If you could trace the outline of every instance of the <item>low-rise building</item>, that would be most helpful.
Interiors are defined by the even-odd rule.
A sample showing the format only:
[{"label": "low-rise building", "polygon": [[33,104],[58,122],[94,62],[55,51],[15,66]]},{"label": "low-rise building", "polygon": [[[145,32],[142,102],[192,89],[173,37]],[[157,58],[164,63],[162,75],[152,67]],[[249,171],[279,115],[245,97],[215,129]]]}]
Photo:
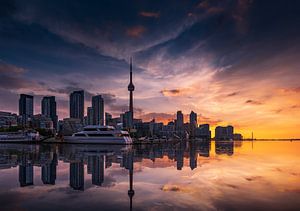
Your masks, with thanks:
[{"label": "low-rise building", "polygon": [[201,138],[210,139],[211,137],[211,133],[209,124],[201,124],[203,125],[198,125],[200,126],[196,128],[195,131],[195,137],[197,138]]},{"label": "low-rise building", "polygon": [[81,131],[83,128],[83,126],[81,122],[81,119],[75,118],[66,118],[61,121],[63,122],[60,122],[60,129],[59,133],[62,135],[69,136],[67,135],[72,135],[73,133]]},{"label": "low-rise building", "polygon": [[219,141],[220,140],[233,140],[234,138],[233,133],[234,135],[234,130],[233,126],[228,125],[230,126],[224,127],[220,126],[216,127],[215,132],[215,140]]},{"label": "low-rise building", "polygon": [[14,126],[15,126],[19,125],[17,124],[18,122],[18,118],[17,114],[15,114],[8,112],[0,111],[0,128],[6,128]]}]

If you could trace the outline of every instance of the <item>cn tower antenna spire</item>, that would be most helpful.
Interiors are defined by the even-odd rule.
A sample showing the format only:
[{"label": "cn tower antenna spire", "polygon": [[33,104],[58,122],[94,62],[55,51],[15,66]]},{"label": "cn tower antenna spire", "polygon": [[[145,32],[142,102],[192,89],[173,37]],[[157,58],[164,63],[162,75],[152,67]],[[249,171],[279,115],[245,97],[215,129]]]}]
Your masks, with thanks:
[{"label": "cn tower antenna spire", "polygon": [[128,87],[128,91],[130,92],[129,95],[129,107],[130,117],[129,124],[129,128],[133,128],[133,121],[134,117],[133,108],[133,92],[135,88],[133,84],[132,77],[132,57],[130,57],[130,81]]}]

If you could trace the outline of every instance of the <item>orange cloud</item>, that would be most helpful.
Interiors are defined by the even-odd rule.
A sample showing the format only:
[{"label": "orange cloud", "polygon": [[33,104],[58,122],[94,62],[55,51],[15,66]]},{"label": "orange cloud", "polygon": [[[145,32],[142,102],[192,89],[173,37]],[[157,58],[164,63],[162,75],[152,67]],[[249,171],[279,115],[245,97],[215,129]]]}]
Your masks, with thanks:
[{"label": "orange cloud", "polygon": [[167,90],[169,89],[165,89],[160,92],[165,96],[176,96],[180,95],[181,91],[178,89],[173,89]]},{"label": "orange cloud", "polygon": [[146,30],[146,28],[142,26],[135,26],[130,28],[129,27],[126,31],[126,34],[131,37],[140,37]]},{"label": "orange cloud", "polygon": [[300,86],[298,87],[288,88],[280,89],[281,92],[287,93],[292,92],[299,93],[300,91]]},{"label": "orange cloud", "polygon": [[197,9],[198,8],[205,10],[207,10],[205,11],[209,14],[214,14],[219,13],[224,11],[225,10],[221,7],[214,6],[210,4],[208,0],[204,1],[203,1],[197,5]]},{"label": "orange cloud", "polygon": [[9,74],[13,75],[18,74],[23,74],[25,71],[26,70],[20,67],[15,66],[4,62],[0,60],[0,73],[3,74]]},{"label": "orange cloud", "polygon": [[159,18],[160,17],[160,13],[150,12],[143,11],[139,13],[139,15],[144,17],[151,18]]},{"label": "orange cloud", "polygon": [[263,102],[252,100],[248,100],[244,103],[248,104],[257,105],[261,105],[262,103]]}]

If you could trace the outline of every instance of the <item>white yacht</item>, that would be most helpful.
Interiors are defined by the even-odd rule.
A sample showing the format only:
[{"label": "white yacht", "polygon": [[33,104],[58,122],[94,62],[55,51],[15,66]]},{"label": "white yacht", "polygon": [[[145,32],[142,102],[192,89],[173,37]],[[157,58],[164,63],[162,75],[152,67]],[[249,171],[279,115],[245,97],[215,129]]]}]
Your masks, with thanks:
[{"label": "white yacht", "polygon": [[64,142],[67,143],[75,143],[104,144],[132,144],[132,140],[128,132],[127,131],[117,130],[112,126],[106,126],[90,125],[92,126],[88,126],[84,127],[83,131],[82,131],[75,133],[71,136],[65,136],[64,138]]}]

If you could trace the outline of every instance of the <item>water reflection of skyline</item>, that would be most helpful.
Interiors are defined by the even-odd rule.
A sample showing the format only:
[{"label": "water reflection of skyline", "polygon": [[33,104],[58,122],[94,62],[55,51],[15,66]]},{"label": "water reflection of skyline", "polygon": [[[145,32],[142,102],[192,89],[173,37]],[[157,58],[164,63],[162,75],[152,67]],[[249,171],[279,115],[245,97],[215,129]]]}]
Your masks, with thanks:
[{"label": "water reflection of skyline", "polygon": [[[91,175],[93,185],[101,187],[104,182],[105,169],[110,168],[113,163],[119,164],[121,168],[127,169],[130,172],[133,168],[133,163],[140,162],[144,159],[150,159],[153,163],[157,159],[161,159],[166,156],[169,160],[173,160],[176,164],[177,170],[181,170],[184,166],[184,160],[189,159],[189,166],[191,170],[197,168],[198,157],[210,157],[211,142],[182,142],[176,145],[168,143],[149,145],[138,145],[130,147],[116,146],[67,145],[12,145],[14,144],[1,145],[0,152],[0,169],[4,169],[18,167],[19,175],[19,183],[21,187],[34,185],[34,166],[41,167],[41,180],[44,184],[51,185],[55,185],[58,160],[69,164],[69,186],[75,190],[84,190],[84,176],[85,166],[88,175]],[[225,154],[229,156],[233,155],[233,148],[239,146],[231,142],[215,142],[215,150],[216,154]]]},{"label": "water reflection of skyline", "polygon": [[[187,142],[175,145],[168,144],[160,145],[138,145],[131,148],[108,148],[96,146],[72,145],[0,145],[0,159],[2,195],[2,202],[12,208],[9,198],[27,197],[27,200],[17,200],[19,204],[28,208],[34,207],[41,209],[54,199],[60,201],[54,207],[72,208],[79,210],[96,208],[112,210],[125,210],[130,207],[139,210],[153,207],[167,209],[170,204],[179,209],[184,207],[192,210],[198,207],[209,209],[211,203],[216,210],[228,204],[237,208],[241,205],[244,209],[250,200],[261,207],[265,207],[283,197],[294,197],[298,194],[294,191],[299,189],[298,181],[299,169],[296,164],[297,148],[300,143],[274,142],[255,142],[256,150],[251,149],[252,142],[224,143],[212,141],[211,143],[197,143]],[[284,184],[287,192],[282,196],[282,192],[275,191]],[[221,200],[215,201],[215,195],[221,193]],[[15,194],[6,197],[8,191]],[[245,192],[251,194],[240,197]],[[262,197],[269,201],[259,201]],[[288,150],[284,150],[284,146],[289,146]],[[228,201],[228,196],[235,196]],[[294,158],[278,162],[290,157]],[[294,202],[292,198],[288,198],[290,202]],[[187,200],[181,200],[184,196]]]}]

